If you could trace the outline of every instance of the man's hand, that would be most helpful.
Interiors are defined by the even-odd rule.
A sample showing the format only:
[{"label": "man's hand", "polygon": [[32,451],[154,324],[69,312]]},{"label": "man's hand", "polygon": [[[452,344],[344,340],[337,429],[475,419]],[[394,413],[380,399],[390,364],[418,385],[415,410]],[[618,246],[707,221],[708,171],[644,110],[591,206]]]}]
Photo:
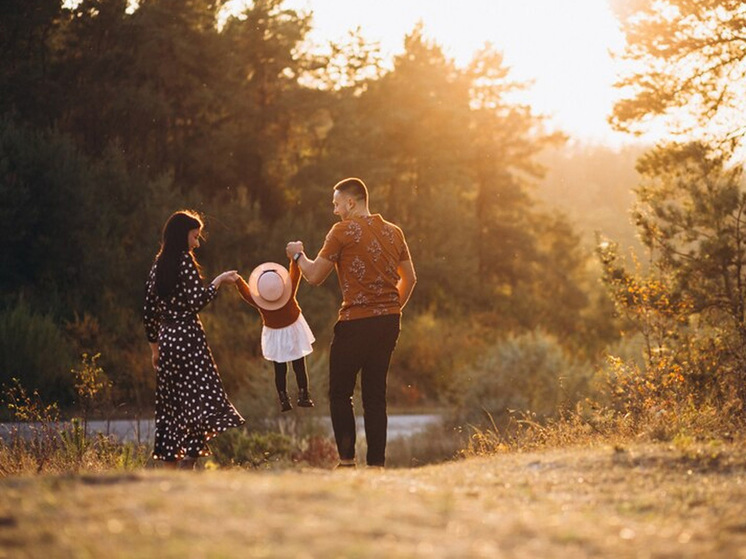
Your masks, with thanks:
[{"label": "man's hand", "polygon": [[403,309],[410,297],[417,281],[416,274],[411,260],[408,260],[399,262],[398,271],[400,278],[397,284],[397,289],[399,296],[400,307]]},{"label": "man's hand", "polygon": [[286,254],[288,258],[292,258],[296,253],[304,251],[303,241],[292,241],[286,244]]}]

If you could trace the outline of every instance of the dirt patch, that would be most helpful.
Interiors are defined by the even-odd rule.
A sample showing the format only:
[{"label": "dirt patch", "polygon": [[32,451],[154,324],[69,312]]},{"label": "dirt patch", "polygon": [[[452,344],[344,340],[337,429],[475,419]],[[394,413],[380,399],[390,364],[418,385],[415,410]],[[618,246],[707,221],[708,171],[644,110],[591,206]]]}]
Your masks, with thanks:
[{"label": "dirt patch", "polygon": [[416,469],[332,471],[313,469],[279,472],[216,471],[188,472],[145,471],[132,475],[68,477],[11,478],[0,481],[0,557],[152,557],[491,557],[709,557],[746,558],[746,451],[738,447],[677,450],[662,445],[625,448],[575,448],[523,454],[505,454]]}]

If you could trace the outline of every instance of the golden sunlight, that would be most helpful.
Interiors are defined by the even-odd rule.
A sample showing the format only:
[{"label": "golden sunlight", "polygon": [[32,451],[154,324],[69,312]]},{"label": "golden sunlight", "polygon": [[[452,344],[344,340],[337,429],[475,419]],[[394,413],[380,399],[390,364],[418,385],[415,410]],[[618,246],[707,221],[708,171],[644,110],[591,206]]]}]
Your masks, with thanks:
[{"label": "golden sunlight", "polygon": [[424,23],[426,34],[440,44],[459,65],[467,64],[474,52],[488,41],[502,52],[514,78],[521,81],[531,80],[534,85],[519,99],[532,105],[536,111],[552,117],[551,124],[578,140],[618,145],[624,136],[611,130],[606,120],[618,95],[612,86],[615,80],[614,64],[609,51],[621,49],[624,39],[605,0],[574,0],[570,3],[551,0],[465,0],[457,3],[450,0],[358,0],[354,3],[335,0],[286,0],[286,6],[313,12],[312,40],[319,44],[343,38],[347,31],[359,26],[364,38],[380,42],[384,55],[391,56],[403,50],[403,36],[420,20]]}]

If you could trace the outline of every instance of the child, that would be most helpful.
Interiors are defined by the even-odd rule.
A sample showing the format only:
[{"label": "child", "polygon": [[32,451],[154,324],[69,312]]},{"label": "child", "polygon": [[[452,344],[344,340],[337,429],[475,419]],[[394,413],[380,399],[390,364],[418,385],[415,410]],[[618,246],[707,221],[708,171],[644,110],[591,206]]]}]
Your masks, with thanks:
[{"label": "child", "polygon": [[301,279],[301,274],[297,262],[291,259],[289,265],[289,273],[282,265],[270,262],[259,265],[251,273],[248,283],[239,276],[236,286],[244,300],[260,312],[263,323],[261,345],[264,358],[273,362],[275,373],[275,383],[282,413],[292,410],[286,387],[287,362],[291,362],[295,373],[298,390],[297,405],[301,407],[313,407],[314,403],[310,398],[308,387],[308,376],[306,371],[305,356],[313,351],[312,344],[315,338],[302,313],[295,296]]}]

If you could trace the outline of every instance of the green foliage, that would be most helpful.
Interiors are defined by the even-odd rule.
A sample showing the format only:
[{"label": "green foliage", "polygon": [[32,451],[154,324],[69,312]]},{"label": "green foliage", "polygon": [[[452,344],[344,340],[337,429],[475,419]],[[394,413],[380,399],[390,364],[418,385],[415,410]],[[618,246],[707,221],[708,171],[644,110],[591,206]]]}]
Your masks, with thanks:
[{"label": "green foliage", "polygon": [[745,320],[743,294],[740,288],[744,274],[743,212],[746,207],[746,195],[743,191],[742,167],[729,165],[727,156],[699,142],[680,145],[672,144],[650,152],[639,161],[638,168],[644,180],[637,190],[638,203],[633,215],[644,243],[655,254],[656,266],[670,277],[675,291],[687,293],[691,297],[694,312],[723,314],[722,318],[733,320],[732,327],[742,328]]},{"label": "green foliage", "polygon": [[96,409],[97,404],[104,403],[111,404],[111,393],[112,383],[98,364],[100,354],[90,355],[83,353],[80,368],[71,370],[75,383],[77,404],[82,417],[82,437],[87,438],[87,428],[91,413]]},{"label": "green foliage", "polygon": [[726,168],[724,157],[696,143],[656,150],[640,160],[639,168],[645,180],[637,190],[638,202],[635,215],[642,239],[651,252],[652,269],[647,272],[628,270],[613,244],[603,242],[598,251],[604,267],[604,280],[619,312],[627,319],[630,327],[641,334],[645,342],[644,364],[640,366],[621,362],[613,362],[612,390],[623,395],[622,407],[636,418],[645,416],[650,408],[680,414],[690,405],[710,405],[741,417],[746,409],[746,383],[743,378],[746,348],[743,281],[744,277],[743,225],[741,216],[746,203],[746,197],[741,190],[741,168]]},{"label": "green foliage", "polygon": [[458,376],[452,373],[459,367],[465,367],[484,352],[486,346],[496,334],[495,329],[482,325],[473,317],[462,317],[447,315],[430,310],[412,315],[405,315],[388,382],[388,392],[391,403],[395,405],[410,406],[437,403],[447,404],[458,398],[462,388]]},{"label": "green foliage", "polygon": [[[157,248],[160,228],[172,210],[189,205],[204,213],[211,239],[198,254],[208,276],[234,267],[246,276],[261,260],[283,261],[286,241],[301,238],[311,252],[319,249],[334,218],[330,210],[331,186],[344,176],[361,175],[371,187],[371,209],[400,224],[407,235],[419,279],[402,338],[391,399],[402,405],[449,399],[457,388],[450,371],[481,353],[484,338],[542,327],[579,354],[592,355],[612,335],[579,239],[568,220],[540,209],[529,190],[545,173],[536,156],[563,138],[545,131],[542,118],[509,100],[511,93],[526,86],[513,80],[499,53],[490,47],[479,51],[468,68],[458,68],[419,25],[408,34],[391,70],[383,71],[378,50],[355,34],[323,55],[308,50],[311,16],[288,8],[281,0],[255,1],[219,28],[216,19],[222,2],[163,0],[142,2],[129,14],[125,0],[86,0],[67,10],[47,2],[38,11],[16,6],[22,17],[3,18],[0,103],[0,226],[8,253],[0,284],[12,298],[23,293],[31,315],[45,316],[68,335],[77,354],[103,352],[100,364],[113,384],[111,402],[141,412],[152,406],[154,380],[141,327],[143,284]],[[267,368],[258,351],[258,319],[235,295],[223,294],[202,316],[227,389],[257,418],[275,409]],[[301,287],[299,299],[323,349],[328,340],[340,297],[333,278],[321,288]],[[314,384],[323,390],[325,356],[320,350],[311,357]]]},{"label": "green foliage", "polygon": [[744,89],[731,84],[742,82],[746,75],[746,63],[743,56],[744,39],[742,33],[744,24],[743,3],[737,0],[708,0],[704,2],[693,2],[689,0],[644,0],[636,2],[615,2],[627,43],[623,56],[629,69],[618,84],[632,94],[615,105],[611,121],[618,129],[636,132],[644,131],[652,120],[663,121],[670,133],[685,136],[707,137],[716,143],[733,144],[744,137],[743,124]]},{"label": "green foliage", "polygon": [[287,467],[295,462],[302,461],[317,467],[330,467],[337,461],[336,447],[327,439],[315,435],[301,440],[284,433],[250,431],[244,427],[227,431],[209,443],[215,460],[221,467],[234,466],[249,468],[268,468]]},{"label": "green foliage", "polygon": [[0,115],[0,205],[0,233],[4,239],[4,263],[0,277],[0,287],[11,292],[28,290],[31,294],[33,286],[43,291],[48,307],[57,302],[65,303],[76,282],[80,280],[81,262],[85,249],[81,246],[77,221],[88,209],[84,203],[81,185],[89,182],[88,162],[79,153],[71,141],[55,133],[39,132],[17,125],[10,118]]},{"label": "green foliage", "polygon": [[9,307],[0,311],[0,385],[9,384],[13,378],[23,379],[25,384],[38,390],[44,398],[66,404],[72,400],[72,386],[67,372],[73,361],[73,349],[63,332],[50,316],[33,312],[24,300],[20,299]]},{"label": "green foliage", "polygon": [[[637,203],[632,216],[649,255],[649,269],[632,268],[624,262],[613,243],[603,242],[599,248],[606,286],[629,332],[639,334],[644,343],[641,359],[634,360],[611,357],[606,369],[613,409],[629,418],[636,426],[653,425],[658,438],[686,437],[705,431],[728,433],[739,427],[746,411],[746,322],[744,294],[744,209],[746,205],[742,162],[736,154],[743,141],[743,89],[731,85],[746,73],[742,54],[743,40],[738,31],[743,28],[743,3],[721,0],[697,3],[681,0],[645,1],[618,7],[627,41],[624,57],[633,63],[619,85],[628,86],[631,96],[616,103],[612,120],[617,129],[642,132],[652,121],[662,122],[677,141],[661,144],[639,159],[638,171],[643,179],[635,192]],[[703,410],[704,421],[698,421],[694,410]]]},{"label": "green foliage", "polygon": [[490,424],[494,421],[501,425],[514,412],[530,413],[540,421],[555,417],[565,408],[572,407],[587,393],[593,372],[588,365],[574,362],[554,337],[541,332],[510,336],[496,343],[473,365],[458,371],[458,383],[462,391],[462,397],[457,406],[458,421],[478,425]]}]

